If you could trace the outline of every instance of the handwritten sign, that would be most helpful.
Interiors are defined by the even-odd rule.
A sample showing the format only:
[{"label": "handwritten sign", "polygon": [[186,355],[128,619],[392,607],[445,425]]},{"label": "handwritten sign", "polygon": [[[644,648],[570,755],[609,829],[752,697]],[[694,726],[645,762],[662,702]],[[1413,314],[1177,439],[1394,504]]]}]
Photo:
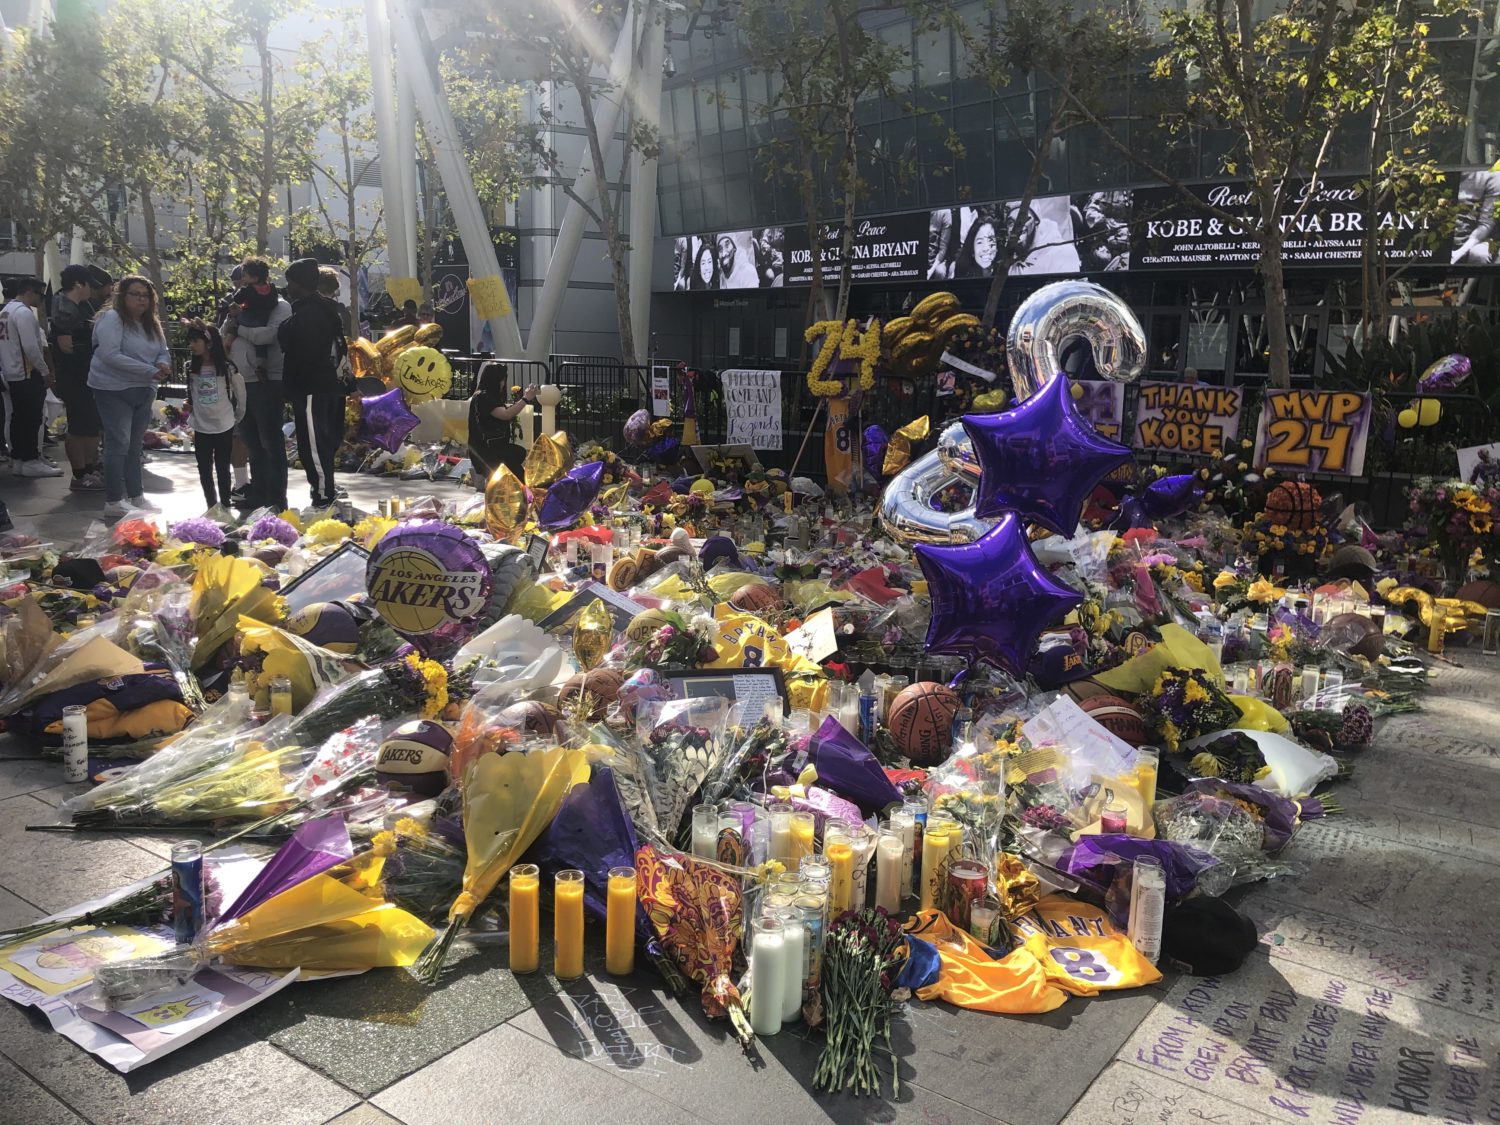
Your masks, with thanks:
[{"label": "handwritten sign", "polygon": [[671,368],[665,365],[653,365],[651,372],[651,385],[652,415],[658,418],[669,417],[671,413],[670,382]]},{"label": "handwritten sign", "polygon": [[720,373],[728,427],[727,442],[747,444],[758,450],[782,450],[782,419],[781,372],[747,369],[728,369]]},{"label": "handwritten sign", "polygon": [[1210,456],[1218,454],[1237,437],[1243,403],[1242,389],[1173,382],[1144,381],[1139,384],[1133,444],[1135,448],[1148,451]]},{"label": "handwritten sign", "polygon": [[1100,380],[1073,380],[1071,388],[1079,414],[1086,418],[1102,436],[1117,440],[1123,425],[1124,397],[1124,387],[1122,383]]},{"label": "handwritten sign", "polygon": [[1284,472],[1312,472],[1356,476],[1362,473],[1371,414],[1370,395],[1340,391],[1266,390],[1257,432],[1255,459],[1256,467],[1271,467]]}]

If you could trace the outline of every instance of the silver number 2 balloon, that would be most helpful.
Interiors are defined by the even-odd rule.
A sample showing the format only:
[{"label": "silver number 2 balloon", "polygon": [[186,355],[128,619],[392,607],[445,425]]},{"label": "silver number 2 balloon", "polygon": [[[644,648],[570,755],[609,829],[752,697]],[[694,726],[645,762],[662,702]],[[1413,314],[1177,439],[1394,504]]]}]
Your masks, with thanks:
[{"label": "silver number 2 balloon", "polygon": [[[1018,402],[1032,396],[1060,371],[1059,355],[1065,343],[1080,337],[1091,345],[1096,369],[1107,379],[1118,382],[1135,381],[1144,369],[1145,335],[1138,318],[1119,296],[1094,283],[1074,279],[1052,283],[1036,291],[1018,308],[1007,334],[1007,359]],[[989,528],[990,522],[976,518],[973,508],[945,513],[932,508],[931,499],[955,481],[977,482],[979,469],[962,423],[954,422],[941,432],[936,449],[918,458],[891,479],[881,497],[880,520],[887,533],[902,544],[967,542],[975,540]]]}]

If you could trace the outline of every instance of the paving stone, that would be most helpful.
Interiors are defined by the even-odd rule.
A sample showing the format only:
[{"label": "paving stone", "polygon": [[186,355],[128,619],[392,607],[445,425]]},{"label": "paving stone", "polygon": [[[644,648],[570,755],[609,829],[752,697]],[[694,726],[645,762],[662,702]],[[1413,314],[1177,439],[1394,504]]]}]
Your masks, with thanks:
[{"label": "paving stone", "polygon": [[1280,1121],[1357,1121],[1372,1124],[1408,1122],[1415,1115],[1478,1120],[1500,1101],[1500,1047],[1491,1024],[1386,989],[1256,954],[1238,972],[1223,978],[1183,978],[1131,1037],[1118,1057],[1156,1077]]},{"label": "paving stone", "polygon": [[1356,798],[1378,802],[1394,808],[1423,813],[1439,813],[1454,820],[1500,829],[1500,780],[1495,771],[1431,756],[1419,759],[1416,755],[1390,752],[1385,739],[1358,756],[1352,776],[1334,783],[1327,792],[1336,800]]},{"label": "paving stone", "polygon": [[1433,862],[1442,863],[1442,857],[1450,855],[1481,863],[1500,864],[1500,829],[1453,819],[1436,809],[1432,813],[1392,807],[1372,797],[1368,790],[1342,789],[1336,794],[1341,810],[1335,815],[1305,823],[1300,829],[1291,855],[1296,856],[1303,851],[1344,850],[1351,846],[1364,846],[1363,841],[1347,841],[1349,834],[1435,853]]},{"label": "paving stone", "polygon": [[57,822],[54,809],[32,796],[24,795],[0,801],[0,854],[9,858],[0,871],[0,886],[41,907],[44,913],[61,910],[110,890],[125,886],[162,869],[160,858],[118,836],[84,836],[60,833],[26,833],[26,824]]},{"label": "paving stone", "polygon": [[399,1120],[382,1111],[370,1103],[365,1102],[331,1119],[324,1125],[389,1125],[393,1123],[400,1125]]},{"label": "paving stone", "polygon": [[60,761],[33,756],[0,761],[0,800],[57,786],[62,782],[62,766]]},{"label": "paving stone", "polygon": [[1244,1107],[1230,1105],[1197,1089],[1128,1063],[1116,1062],[1107,1068],[1065,1119],[1065,1125],[1171,1125],[1183,1122],[1212,1122],[1216,1125],[1267,1125],[1272,1119]]},{"label": "paving stone", "polygon": [[341,978],[296,985],[296,1002],[302,1020],[272,1036],[273,1044],[306,1064],[313,1066],[365,1097],[405,1078],[526,1008],[530,1002],[505,964],[503,945],[472,946],[456,944],[439,988],[423,986],[403,970],[375,970],[356,978]]},{"label": "paving stone", "polygon": [[0,890],[0,929],[9,929],[30,924],[47,912],[8,891]]},{"label": "paving stone", "polygon": [[1357,924],[1324,911],[1285,905],[1272,892],[1252,898],[1241,906],[1256,923],[1272,961],[1285,959],[1350,980],[1359,981],[1474,1017],[1500,1022],[1500,973],[1489,942],[1464,941],[1452,948],[1430,941],[1415,942],[1405,933],[1385,927]]},{"label": "paving stone", "polygon": [[[275,1004],[283,994],[142,1070],[124,1076],[53,1031],[41,1015],[6,1001],[0,1008],[0,1050],[23,1071],[83,1117],[100,1122],[191,1122],[195,1125],[243,1125],[247,1120],[274,1121],[281,1125],[318,1125],[357,1103],[358,1098],[265,1042],[268,1026],[289,1016],[289,1007]],[[7,1120],[26,1120],[5,1114]]]},{"label": "paving stone", "polygon": [[640,1089],[560,1052],[543,1049],[534,1038],[509,1025],[495,1028],[373,1098],[377,1107],[409,1125],[488,1125],[502,1121],[510,1125],[556,1125],[558,1121],[648,1122],[670,1125],[704,1120],[647,1091]]},{"label": "paving stone", "polygon": [[69,1125],[83,1120],[7,1059],[0,1057],[0,1105],[4,1106],[3,1116],[5,1120],[33,1125]]}]

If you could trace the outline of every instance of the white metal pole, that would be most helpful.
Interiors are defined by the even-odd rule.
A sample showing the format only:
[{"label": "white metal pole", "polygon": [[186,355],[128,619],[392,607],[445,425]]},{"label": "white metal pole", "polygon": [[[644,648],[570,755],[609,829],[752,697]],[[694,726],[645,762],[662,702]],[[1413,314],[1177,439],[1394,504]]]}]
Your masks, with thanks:
[{"label": "white metal pole", "polygon": [[[416,174],[416,109],[411,84],[402,68],[397,65],[396,142],[404,213],[405,251],[410,264],[412,276],[416,276],[420,260],[417,253],[417,202],[418,198]],[[398,56],[401,48],[397,46]]]},{"label": "white metal pole", "polygon": [[[526,357],[530,360],[545,361],[549,354],[556,322],[580,248],[587,216],[577,200],[570,198],[558,231],[542,288],[537,296],[529,333]],[[603,150],[608,155],[634,54],[635,40],[633,21],[626,20],[623,24],[611,58],[609,80],[613,94],[597,101],[595,119]],[[592,203],[599,188],[599,170],[594,170],[585,154],[573,189],[579,199]]]},{"label": "white metal pole", "polygon": [[[657,159],[636,150],[632,155],[629,186],[630,194],[630,243],[629,274],[632,334],[638,362],[646,362],[651,353],[649,338],[651,303],[651,284],[657,216]],[[665,29],[656,22],[657,7],[653,0],[642,0],[642,42],[640,70],[632,77],[632,99],[637,123],[654,131],[659,128],[663,77],[662,67]]]},{"label": "white metal pole", "polygon": [[[393,38],[404,45],[398,53],[398,64],[409,81],[453,211],[455,222],[466,251],[472,278],[501,277],[497,256],[469,171],[458,132],[450,110],[418,45],[424,41],[408,0],[395,0],[391,8]],[[513,307],[506,315],[490,318],[497,356],[515,357],[522,351],[519,331]]]},{"label": "white metal pole", "polygon": [[406,225],[409,205],[403,196],[403,183],[399,173],[401,147],[398,142],[394,87],[392,75],[392,43],[383,0],[365,0],[367,38],[371,69],[372,99],[380,158],[383,215],[386,224],[390,275],[394,279],[415,277],[414,262],[407,255]]}]

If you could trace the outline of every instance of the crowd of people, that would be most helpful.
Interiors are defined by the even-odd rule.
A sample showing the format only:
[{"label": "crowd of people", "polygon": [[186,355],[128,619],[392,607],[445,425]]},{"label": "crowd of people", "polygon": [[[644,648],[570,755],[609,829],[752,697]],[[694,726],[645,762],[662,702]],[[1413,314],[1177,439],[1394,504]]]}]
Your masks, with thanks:
[{"label": "crowd of people", "polygon": [[[213,321],[182,321],[189,355],[184,376],[197,463],[206,503],[244,508],[288,506],[288,467],[283,429],[289,409],[313,507],[332,506],[340,492],[334,481],[334,456],[343,438],[345,397],[353,389],[347,362],[351,312],[338,301],[338,275],[309,257],[292,262],[278,288],[265,259],[249,258],[232,272],[233,291],[223,300]],[[176,376],[159,294],[151,280],[134,274],[117,281],[98,266],[75,264],[65,268],[44,329],[40,314],[48,287],[37,277],[8,280],[0,315],[0,373],[4,381],[5,437],[13,477],[58,478],[65,470],[44,453],[48,390],[61,402],[67,421],[64,444],[74,492],[103,492],[105,518],[118,519],[132,509],[155,510],[144,491],[144,444],[160,384]],[[9,515],[0,500],[0,531],[9,527]]]}]

